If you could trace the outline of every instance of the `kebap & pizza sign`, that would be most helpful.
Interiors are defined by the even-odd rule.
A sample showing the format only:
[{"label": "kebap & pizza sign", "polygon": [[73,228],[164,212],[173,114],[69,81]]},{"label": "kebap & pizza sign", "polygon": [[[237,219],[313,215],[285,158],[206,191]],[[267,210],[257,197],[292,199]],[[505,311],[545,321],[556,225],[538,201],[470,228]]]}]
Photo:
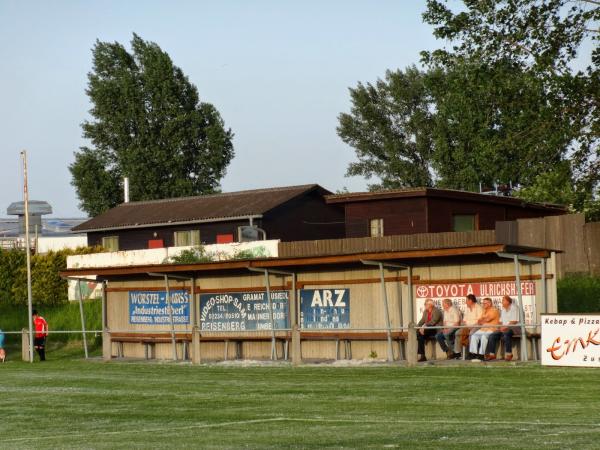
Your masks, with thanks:
[{"label": "kebap & pizza sign", "polygon": [[542,365],[555,366],[600,367],[600,315],[590,314],[541,314],[541,359]]}]

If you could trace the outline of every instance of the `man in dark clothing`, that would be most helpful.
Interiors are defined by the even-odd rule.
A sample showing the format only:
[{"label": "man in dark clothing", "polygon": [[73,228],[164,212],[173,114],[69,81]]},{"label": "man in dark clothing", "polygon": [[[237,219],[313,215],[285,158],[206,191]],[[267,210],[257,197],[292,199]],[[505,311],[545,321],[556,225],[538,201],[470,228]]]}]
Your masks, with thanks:
[{"label": "man in dark clothing", "polygon": [[427,337],[432,337],[436,335],[438,331],[437,329],[428,329],[427,327],[441,326],[443,322],[443,315],[439,308],[436,307],[432,299],[426,299],[425,304],[425,309],[421,319],[417,325],[417,333],[419,362],[427,361],[425,354],[425,341]]}]

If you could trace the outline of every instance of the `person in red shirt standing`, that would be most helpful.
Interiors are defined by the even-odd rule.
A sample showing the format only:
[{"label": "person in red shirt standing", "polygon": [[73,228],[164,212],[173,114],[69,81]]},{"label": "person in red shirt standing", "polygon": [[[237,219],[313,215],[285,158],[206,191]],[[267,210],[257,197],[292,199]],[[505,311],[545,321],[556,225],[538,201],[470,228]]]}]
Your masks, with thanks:
[{"label": "person in red shirt standing", "polygon": [[38,353],[41,361],[45,361],[45,347],[46,339],[48,331],[48,325],[46,321],[43,317],[38,314],[37,310],[33,310],[32,315],[35,332],[34,337],[34,347]]}]

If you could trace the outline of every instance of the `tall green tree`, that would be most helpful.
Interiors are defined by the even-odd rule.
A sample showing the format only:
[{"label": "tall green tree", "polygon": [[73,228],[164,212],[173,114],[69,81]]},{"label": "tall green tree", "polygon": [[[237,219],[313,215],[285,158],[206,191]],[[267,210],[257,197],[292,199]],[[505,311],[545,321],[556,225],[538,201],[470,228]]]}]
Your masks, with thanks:
[{"label": "tall green tree", "polygon": [[86,91],[92,104],[91,115],[93,119],[82,123],[83,136],[91,141],[91,145],[82,147],[75,154],[75,161],[69,166],[82,209],[91,215],[96,215],[122,202],[123,196],[120,185],[123,177],[129,177],[131,200],[147,200],[185,196],[214,192],[234,155],[231,129],[226,129],[219,113],[213,105],[200,101],[197,89],[157,44],[146,41],[134,34],[129,53],[122,44],[97,41],[93,49],[93,69],[88,75],[88,87]]},{"label": "tall green tree", "polygon": [[[450,43],[449,47],[422,53],[424,62],[430,67],[439,66],[451,70],[466,59],[493,66],[502,61],[509,61],[520,66],[524,73],[542,87],[548,101],[547,110],[552,113],[543,128],[539,129],[540,121],[532,122],[526,134],[546,139],[546,133],[560,127],[570,139],[564,143],[560,161],[546,172],[540,172],[533,180],[529,179],[521,194],[533,200],[556,201],[554,189],[548,189],[558,181],[563,183],[561,192],[572,192],[570,203],[574,210],[585,212],[589,218],[600,219],[600,202],[599,197],[600,173],[600,3],[596,0],[464,0],[460,3],[451,3],[445,0],[428,0],[424,20],[434,27],[434,36]],[[562,162],[568,162],[569,168]]]},{"label": "tall green tree", "polygon": [[431,186],[433,182],[431,169],[432,159],[432,128],[433,124],[431,109],[432,100],[426,86],[425,79],[426,75],[413,66],[403,71],[388,71],[384,80],[379,80],[374,84],[362,84],[350,89],[352,108],[350,114],[342,113],[339,117],[338,133],[344,142],[355,148],[359,161],[350,164],[347,175],[363,175],[368,179],[376,176],[382,181],[378,184],[369,185],[371,189],[383,189],[417,186]]}]

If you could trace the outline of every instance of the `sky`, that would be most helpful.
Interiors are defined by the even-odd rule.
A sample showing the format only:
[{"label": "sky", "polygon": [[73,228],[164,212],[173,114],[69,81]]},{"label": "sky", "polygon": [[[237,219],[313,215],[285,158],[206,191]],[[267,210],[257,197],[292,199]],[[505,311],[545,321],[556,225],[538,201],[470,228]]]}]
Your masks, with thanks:
[{"label": "sky", "polygon": [[89,118],[90,103],[86,95],[87,75],[91,68],[91,50],[96,40],[121,42],[128,48],[133,32],[160,45],[197,87],[202,101],[213,103],[234,135],[235,156],[221,185],[224,191],[314,183],[333,191],[346,187],[351,191],[365,190],[368,182],[360,177],[345,178],[346,166],[355,159],[354,151],[337,136],[338,114],[350,111],[349,89],[359,82],[374,82],[387,71],[419,63],[419,51],[441,47],[421,18],[425,3],[419,0],[387,1],[226,1],[21,1],[0,0],[0,153],[1,163],[0,216],[5,216],[9,204],[23,199],[20,151],[26,148],[28,156],[30,198],[50,202],[54,217],[82,217],[68,167],[79,147],[86,144],[79,124]]}]

